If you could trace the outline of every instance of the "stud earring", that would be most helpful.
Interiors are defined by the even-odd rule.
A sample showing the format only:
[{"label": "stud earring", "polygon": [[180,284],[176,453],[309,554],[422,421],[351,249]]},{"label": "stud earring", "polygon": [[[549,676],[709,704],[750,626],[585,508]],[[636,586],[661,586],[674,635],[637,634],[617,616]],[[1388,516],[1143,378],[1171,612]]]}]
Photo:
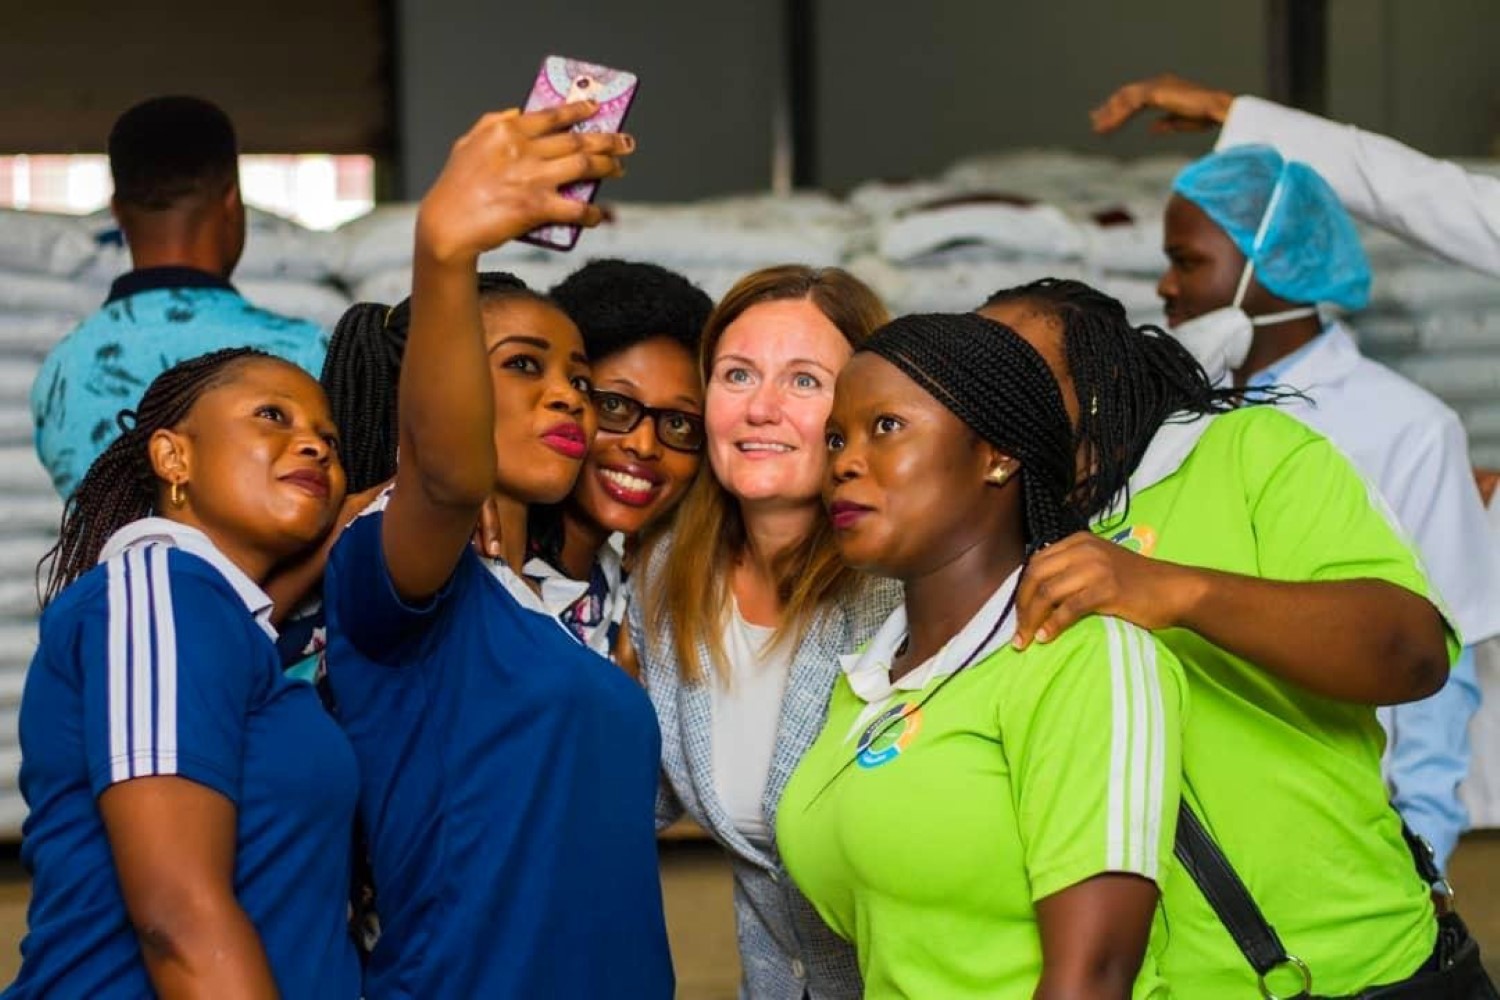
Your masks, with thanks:
[{"label": "stud earring", "polygon": [[1003,467],[1000,467],[993,470],[986,475],[985,480],[988,484],[999,486],[1003,485],[1006,481],[1009,474],[1008,470]]}]

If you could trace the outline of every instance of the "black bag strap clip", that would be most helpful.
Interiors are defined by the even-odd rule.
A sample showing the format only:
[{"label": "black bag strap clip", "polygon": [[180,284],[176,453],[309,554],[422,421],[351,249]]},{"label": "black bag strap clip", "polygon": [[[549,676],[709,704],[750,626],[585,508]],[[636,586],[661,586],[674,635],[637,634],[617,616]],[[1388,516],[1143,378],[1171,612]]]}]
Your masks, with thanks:
[{"label": "black bag strap clip", "polygon": [[[1180,804],[1174,852],[1257,975],[1261,996],[1267,1000],[1281,1000],[1270,989],[1266,978],[1276,969],[1284,967],[1294,970],[1301,978],[1301,991],[1294,996],[1312,995],[1312,974],[1306,963],[1288,952],[1225,855],[1185,800]],[[1432,847],[1402,820],[1402,833],[1420,877],[1435,891],[1452,900],[1453,889],[1438,867]]]},{"label": "black bag strap clip", "polygon": [[1301,959],[1289,954],[1226,857],[1187,803],[1180,804],[1174,852],[1256,973],[1261,996],[1267,1000],[1280,1000],[1267,984],[1267,977],[1278,968],[1291,968],[1300,976],[1301,988],[1297,995],[1311,994],[1312,976],[1308,967]]}]

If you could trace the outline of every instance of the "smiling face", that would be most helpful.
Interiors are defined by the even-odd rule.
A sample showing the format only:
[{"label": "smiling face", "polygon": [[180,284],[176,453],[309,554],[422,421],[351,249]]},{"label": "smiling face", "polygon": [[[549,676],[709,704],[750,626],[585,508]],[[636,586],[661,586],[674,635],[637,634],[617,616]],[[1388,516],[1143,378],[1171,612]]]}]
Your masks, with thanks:
[{"label": "smiling face", "polygon": [[590,372],[579,331],[558,307],[522,295],[483,301],[482,314],[494,393],[494,439],[497,461],[497,491],[527,504],[560,502],[572,489],[595,432],[595,413],[589,402]]},{"label": "smiling face", "polygon": [[180,483],[183,506],[162,503],[163,515],[200,527],[227,553],[236,554],[252,550],[278,559],[297,553],[319,540],[329,527],[345,496],[345,478],[337,451],[338,436],[323,390],[311,376],[292,364],[273,358],[253,358],[235,363],[222,383],[203,392],[177,428],[155,432],[148,445],[154,470],[164,484]]},{"label": "smiling face", "polygon": [[[657,420],[643,414],[633,429],[620,433],[599,429],[572,496],[572,504],[589,520],[608,531],[632,535],[673,508],[700,466],[702,451],[690,452],[665,446],[657,432]],[[684,345],[668,337],[657,337],[635,344],[594,363],[594,388],[658,410],[672,410],[701,418],[703,411],[703,392],[694,357]],[[687,420],[664,413],[659,419],[680,430]],[[596,401],[596,407],[624,407],[620,400],[609,397]]]},{"label": "smiling face", "polygon": [[854,568],[902,580],[912,579],[948,562],[987,538],[1021,530],[1017,500],[1021,490],[988,484],[985,476],[1001,466],[1012,479],[1019,465],[984,441],[948,409],[893,364],[871,353],[856,354],[839,376],[835,402],[827,423],[826,439],[830,465],[824,495],[842,558]]},{"label": "smiling face", "polygon": [[723,330],[713,357],[705,403],[709,458],[716,478],[728,492],[743,502],[774,502],[796,505],[817,503],[826,469],[824,426],[832,404],[834,383],[853,351],[841,331],[809,300],[799,299],[762,302],[747,309]]}]

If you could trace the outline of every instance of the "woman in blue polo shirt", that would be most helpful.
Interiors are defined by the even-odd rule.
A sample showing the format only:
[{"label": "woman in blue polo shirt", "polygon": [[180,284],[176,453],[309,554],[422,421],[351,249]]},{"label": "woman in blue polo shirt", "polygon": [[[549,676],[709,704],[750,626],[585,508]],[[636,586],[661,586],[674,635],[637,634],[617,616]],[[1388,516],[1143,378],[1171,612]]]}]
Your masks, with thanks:
[{"label": "woman in blue polo shirt", "polygon": [[[673,982],[662,911],[653,822],[660,738],[647,696],[627,675],[571,637],[521,577],[528,505],[562,500],[573,486],[593,432],[589,371],[579,331],[561,310],[517,281],[480,293],[475,277],[479,253],[546,222],[593,224],[599,210],[560,198],[552,188],[579,176],[611,176],[634,143],[611,135],[548,135],[593,113],[587,103],[547,112],[486,118],[462,140],[419,212],[410,327],[400,373],[398,423],[400,458],[391,490],[344,531],[330,554],[323,589],[329,636],[327,669],[339,717],[362,765],[360,817],[367,836],[382,930],[366,971],[365,997],[602,998],[653,1000],[672,996]],[[481,509],[487,502],[499,515],[504,559],[483,558],[469,544]]]},{"label": "woman in blue polo shirt", "polygon": [[348,742],[322,709],[312,686],[283,676],[264,585],[273,567],[316,545],[334,520],[345,491],[334,426],[319,384],[294,365],[250,349],[222,351],[179,364],[154,380],[119,437],[92,466],[69,502],[51,569],[39,648],[29,670],[20,714],[21,788],[30,808],[21,854],[34,882],[21,969],[5,998],[198,996],[352,998],[359,996],[359,969],[345,923],[350,831],[357,795],[356,764]]}]

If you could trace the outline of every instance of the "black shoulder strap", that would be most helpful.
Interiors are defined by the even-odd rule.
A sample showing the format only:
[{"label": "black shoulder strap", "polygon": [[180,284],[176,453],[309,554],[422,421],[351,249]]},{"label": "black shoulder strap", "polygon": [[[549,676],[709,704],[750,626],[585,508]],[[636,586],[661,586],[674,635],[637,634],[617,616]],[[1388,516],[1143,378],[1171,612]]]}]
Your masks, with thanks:
[{"label": "black shoulder strap", "polygon": [[[1185,800],[1180,804],[1174,854],[1198,887],[1253,969],[1263,978],[1275,967],[1288,964],[1304,969],[1300,961],[1290,956],[1228,860]],[[1418,873],[1428,885],[1447,893],[1447,883],[1436,865],[1432,848],[1402,820],[1402,832]]]},{"label": "black shoulder strap", "polygon": [[1185,799],[1180,805],[1174,850],[1174,854],[1197,885],[1254,970],[1262,977],[1288,961],[1288,955],[1276,932],[1266,920],[1247,889],[1217,844],[1207,832]]}]

